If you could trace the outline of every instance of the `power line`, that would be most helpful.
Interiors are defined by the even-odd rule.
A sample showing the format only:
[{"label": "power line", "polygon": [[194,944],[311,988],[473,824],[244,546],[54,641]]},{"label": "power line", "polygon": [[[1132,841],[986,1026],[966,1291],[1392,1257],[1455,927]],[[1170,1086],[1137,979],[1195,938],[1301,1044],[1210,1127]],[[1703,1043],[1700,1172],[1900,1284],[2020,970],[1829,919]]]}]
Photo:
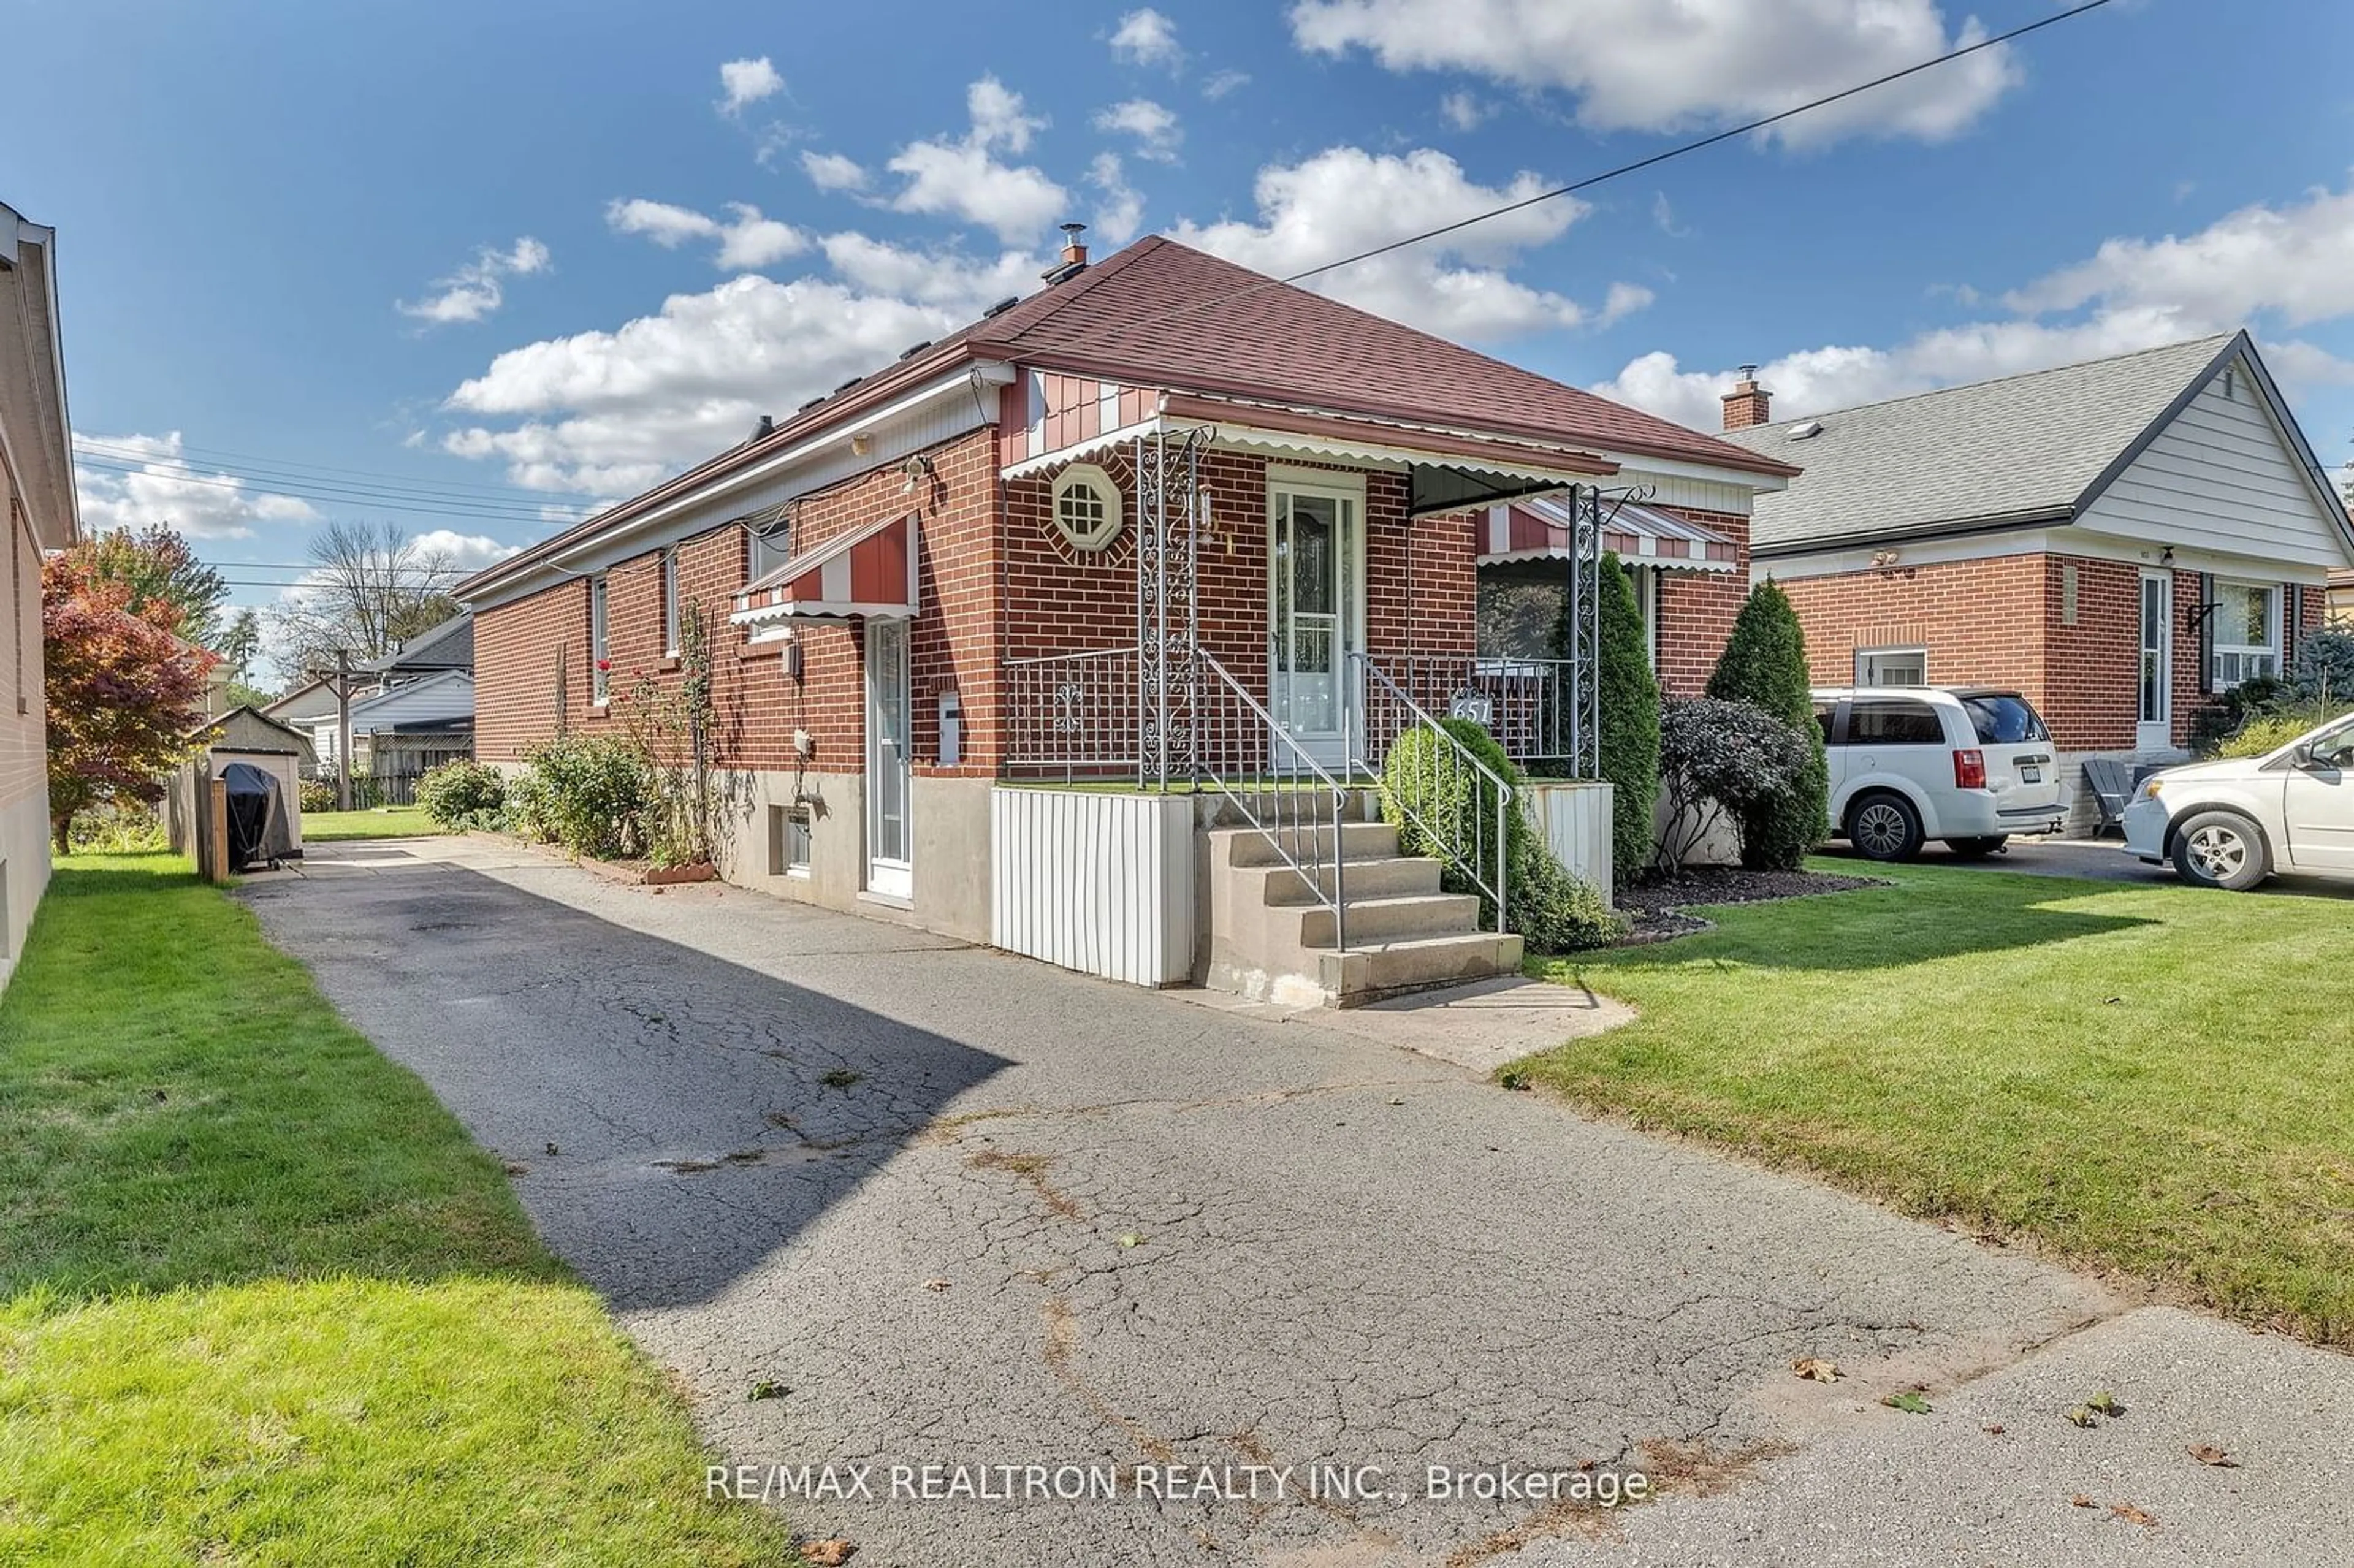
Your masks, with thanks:
[{"label": "power line", "polygon": [[[319,473],[488,493],[503,492],[525,498],[539,493],[529,487],[425,480],[387,471],[338,467],[186,444],[164,457],[134,446],[78,435],[72,440],[75,447],[154,461],[187,457],[202,460],[206,466],[232,468],[253,465],[313,471]],[[226,464],[213,461],[222,459],[230,460]]]},{"label": "power line", "polygon": [[[316,484],[300,485],[249,478],[171,471],[156,474],[151,468],[87,458],[80,466],[123,477],[152,476],[171,482],[260,495],[272,495],[390,512],[404,512],[415,514],[541,523],[573,520],[577,508],[552,501],[535,506],[511,502],[465,503],[451,496],[448,504],[433,503],[440,498],[414,497],[398,493]],[[564,514],[551,519],[549,509],[558,509]]]},{"label": "power line", "polygon": [[125,471],[146,472],[167,478],[229,477],[275,490],[311,488],[379,494],[439,503],[477,504],[492,507],[522,507],[545,499],[549,493],[509,492],[451,484],[436,481],[377,483],[293,471],[295,465],[270,467],[192,461],[174,455],[164,456],[82,441],[75,447],[78,464]]},{"label": "power line", "polygon": [[[1571,183],[1285,276],[1267,279],[1121,325],[1114,332],[1078,339],[1076,346],[1116,341],[1147,327],[1228,302],[1268,288],[1292,284],[1468,228],[1484,222],[1583,191],[1761,130],[2073,19],[2106,5],[2111,0],[2084,0],[2072,7],[1807,102],[1678,145]],[[1066,349],[1076,345],[1066,343],[1055,346]]]}]

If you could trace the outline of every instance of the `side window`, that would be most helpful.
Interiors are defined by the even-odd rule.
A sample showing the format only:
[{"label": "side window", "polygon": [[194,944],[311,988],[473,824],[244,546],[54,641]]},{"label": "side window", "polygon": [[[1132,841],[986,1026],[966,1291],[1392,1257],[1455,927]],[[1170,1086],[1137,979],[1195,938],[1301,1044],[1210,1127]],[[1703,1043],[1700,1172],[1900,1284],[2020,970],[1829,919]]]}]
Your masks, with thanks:
[{"label": "side window", "polygon": [[1858,699],[1850,708],[1849,744],[1859,746],[1942,746],[1946,743],[1943,725],[1935,707],[1919,701]]},{"label": "side window", "polygon": [[1832,744],[1835,726],[1836,706],[1834,703],[1819,701],[1815,704],[1815,716],[1824,742],[1827,746]]}]

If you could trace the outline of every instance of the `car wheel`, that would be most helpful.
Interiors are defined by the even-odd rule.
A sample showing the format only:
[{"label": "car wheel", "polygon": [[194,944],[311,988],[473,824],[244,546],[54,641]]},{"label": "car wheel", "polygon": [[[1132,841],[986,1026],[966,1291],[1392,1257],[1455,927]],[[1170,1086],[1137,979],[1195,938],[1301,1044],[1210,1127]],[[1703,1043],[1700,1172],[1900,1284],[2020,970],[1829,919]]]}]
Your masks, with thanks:
[{"label": "car wheel", "polygon": [[1867,858],[1883,862],[1910,861],[1918,855],[1925,838],[1918,813],[1903,796],[1877,792],[1861,799],[1850,810],[1847,834],[1854,847]]},{"label": "car wheel", "polygon": [[2200,813],[2182,823],[2176,835],[2172,856],[2177,872],[2187,882],[2236,892],[2250,890],[2267,878],[2270,869],[2264,843],[2253,821],[2233,811],[2215,810]]},{"label": "car wheel", "polygon": [[2000,852],[2007,842],[2008,834],[1952,839],[1946,841],[1949,850],[1956,858],[1970,860],[1983,859]]}]

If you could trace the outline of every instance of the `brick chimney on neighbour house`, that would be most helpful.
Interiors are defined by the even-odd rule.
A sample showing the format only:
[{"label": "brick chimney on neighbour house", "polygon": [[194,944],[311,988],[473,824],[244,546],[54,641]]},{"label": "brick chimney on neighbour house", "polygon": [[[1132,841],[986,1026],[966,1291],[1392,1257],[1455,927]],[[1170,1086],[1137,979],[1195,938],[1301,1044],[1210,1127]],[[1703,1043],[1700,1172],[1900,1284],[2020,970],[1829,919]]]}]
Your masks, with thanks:
[{"label": "brick chimney on neighbour house", "polygon": [[1749,365],[1739,367],[1740,379],[1732,392],[1723,397],[1723,429],[1726,431],[1739,430],[1766,424],[1770,418],[1770,392],[1761,387],[1756,380],[1757,366]]}]

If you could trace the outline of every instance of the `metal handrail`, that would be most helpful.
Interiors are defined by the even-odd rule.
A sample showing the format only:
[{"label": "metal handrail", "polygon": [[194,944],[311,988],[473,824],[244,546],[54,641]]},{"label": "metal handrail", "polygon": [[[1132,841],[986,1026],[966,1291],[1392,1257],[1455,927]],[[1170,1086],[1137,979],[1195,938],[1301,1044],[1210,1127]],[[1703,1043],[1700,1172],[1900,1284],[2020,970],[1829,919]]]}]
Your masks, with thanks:
[{"label": "metal handrail", "polygon": [[[1296,874],[1317,902],[1333,912],[1335,950],[1346,950],[1343,828],[1349,791],[1318,763],[1217,659],[1204,649],[1198,659],[1211,675],[1193,738],[1194,777],[1223,794]],[[1325,864],[1320,807],[1331,804],[1331,849],[1329,895],[1322,881]],[[1245,776],[1264,777],[1269,788],[1246,790]]]},{"label": "metal handrail", "polygon": [[1120,646],[1005,659],[1002,662],[1006,722],[1005,765],[1010,772],[1049,775],[1059,772],[1066,780],[1138,771],[1143,750],[1136,709],[1139,650],[1134,643]]},{"label": "metal handrail", "polygon": [[[1369,772],[1384,796],[1494,906],[1497,933],[1502,935],[1507,927],[1509,810],[1512,809],[1513,791],[1507,781],[1445,728],[1363,652],[1352,651],[1347,657],[1360,670],[1365,701],[1352,715],[1349,747],[1352,769]],[[1413,722],[1394,727],[1397,739],[1415,728],[1426,728],[1444,743],[1444,749],[1433,754],[1433,769],[1425,799],[1438,796],[1441,763],[1469,782],[1475,776],[1495,793],[1493,881],[1490,885],[1481,868],[1488,860],[1487,817],[1476,810],[1471,813],[1470,844],[1465,845],[1461,822],[1440,825],[1426,820],[1412,802],[1389,787],[1383,761],[1364,757],[1363,738],[1372,732],[1371,715],[1365,712],[1376,694],[1387,697],[1405,710]]]}]

